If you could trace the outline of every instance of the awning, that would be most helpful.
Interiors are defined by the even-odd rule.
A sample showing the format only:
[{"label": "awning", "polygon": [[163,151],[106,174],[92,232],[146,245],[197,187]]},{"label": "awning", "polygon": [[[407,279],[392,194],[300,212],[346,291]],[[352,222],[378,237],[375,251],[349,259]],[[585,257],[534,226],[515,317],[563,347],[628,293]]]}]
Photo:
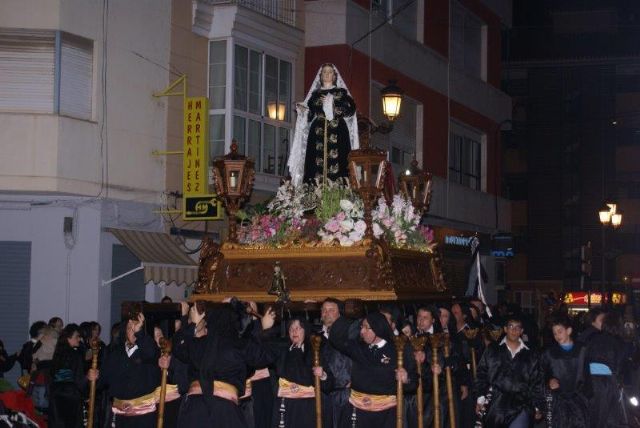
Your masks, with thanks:
[{"label": "awning", "polygon": [[182,251],[168,234],[164,233],[138,231],[112,228],[107,228],[106,231],[110,232],[142,262],[139,267],[107,281],[103,281],[103,286],[139,270],[144,269],[144,284],[148,282],[183,285],[189,286],[197,282],[198,263]]}]

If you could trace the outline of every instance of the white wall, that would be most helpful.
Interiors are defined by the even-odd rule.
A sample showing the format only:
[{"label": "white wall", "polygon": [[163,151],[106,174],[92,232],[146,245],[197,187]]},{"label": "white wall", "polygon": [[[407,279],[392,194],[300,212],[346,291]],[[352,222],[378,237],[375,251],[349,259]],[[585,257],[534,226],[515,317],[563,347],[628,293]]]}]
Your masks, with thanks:
[{"label": "white wall", "polygon": [[[16,197],[12,203],[0,202],[0,240],[30,241],[32,250],[31,259],[31,282],[29,316],[30,323],[43,318],[46,322],[52,316],[60,316],[66,322],[79,322],[95,319],[100,304],[98,296],[98,270],[100,255],[99,248],[96,244],[99,240],[100,210],[97,204],[89,204],[79,205],[76,200],[57,204],[50,198],[51,205],[35,206],[19,202]],[[75,243],[71,248],[66,248],[63,230],[64,216],[74,217]]]}]

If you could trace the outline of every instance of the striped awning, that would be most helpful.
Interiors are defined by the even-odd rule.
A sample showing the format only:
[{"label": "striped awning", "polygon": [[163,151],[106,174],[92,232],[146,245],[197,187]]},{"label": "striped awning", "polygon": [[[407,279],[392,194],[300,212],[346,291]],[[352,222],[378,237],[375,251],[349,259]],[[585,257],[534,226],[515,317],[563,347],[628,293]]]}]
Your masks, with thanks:
[{"label": "striped awning", "polygon": [[172,238],[167,233],[147,232],[122,229],[109,228],[105,229],[111,233],[141,261],[141,267],[135,270],[144,269],[144,283],[153,282],[157,284],[162,283],[168,285],[172,283],[189,286],[197,282],[198,266],[197,262],[179,248]]}]

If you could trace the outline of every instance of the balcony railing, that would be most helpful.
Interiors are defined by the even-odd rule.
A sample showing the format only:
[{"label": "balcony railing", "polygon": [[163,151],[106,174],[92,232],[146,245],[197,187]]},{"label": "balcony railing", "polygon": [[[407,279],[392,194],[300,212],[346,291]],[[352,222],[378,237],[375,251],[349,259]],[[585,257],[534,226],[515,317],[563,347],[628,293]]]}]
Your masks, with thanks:
[{"label": "balcony railing", "polygon": [[236,4],[255,11],[283,23],[293,26],[295,25],[295,0],[206,0],[207,3],[212,4]]}]

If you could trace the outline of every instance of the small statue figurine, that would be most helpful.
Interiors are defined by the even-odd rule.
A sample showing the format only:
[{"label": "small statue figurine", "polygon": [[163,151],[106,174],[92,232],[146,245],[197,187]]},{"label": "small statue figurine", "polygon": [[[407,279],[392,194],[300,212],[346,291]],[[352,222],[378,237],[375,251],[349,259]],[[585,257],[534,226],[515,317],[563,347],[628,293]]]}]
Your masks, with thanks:
[{"label": "small statue figurine", "polygon": [[277,303],[289,303],[290,301],[289,291],[287,290],[285,280],[286,278],[282,272],[281,267],[279,261],[276,261],[273,274],[271,286],[268,292],[268,294],[277,296]]}]

